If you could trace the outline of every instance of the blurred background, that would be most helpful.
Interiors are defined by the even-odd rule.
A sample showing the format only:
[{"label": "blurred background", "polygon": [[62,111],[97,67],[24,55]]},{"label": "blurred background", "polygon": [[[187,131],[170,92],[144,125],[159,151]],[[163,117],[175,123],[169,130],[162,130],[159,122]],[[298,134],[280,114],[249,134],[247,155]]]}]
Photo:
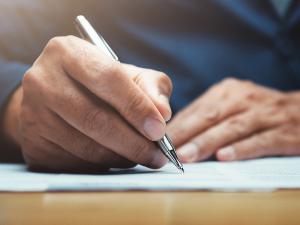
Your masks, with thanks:
[{"label": "blurred background", "polygon": [[284,90],[300,89],[300,65],[299,48],[300,33],[299,29],[300,1],[282,0],[229,0],[188,0],[184,1],[176,0],[88,0],[84,1],[72,0],[14,0],[8,1],[0,0],[0,52],[2,59],[9,63],[13,62],[27,66],[32,64],[50,38],[57,36],[73,34],[77,35],[73,22],[76,15],[81,14],[85,15],[116,51],[123,62],[164,71],[172,78],[174,85],[174,93],[172,99],[172,107],[175,112],[182,108],[208,88],[225,77],[232,76],[242,79],[248,79],[261,84]]}]

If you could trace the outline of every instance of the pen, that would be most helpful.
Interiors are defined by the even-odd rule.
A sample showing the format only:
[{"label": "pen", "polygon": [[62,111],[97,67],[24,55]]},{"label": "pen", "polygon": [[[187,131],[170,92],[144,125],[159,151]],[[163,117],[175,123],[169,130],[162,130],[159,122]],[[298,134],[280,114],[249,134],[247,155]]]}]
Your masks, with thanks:
[{"label": "pen", "polygon": [[[97,33],[85,17],[81,15],[80,15],[76,17],[75,24],[81,36],[81,37],[100,48],[101,50],[114,59],[118,61],[118,57],[117,56],[104,39],[101,35]],[[183,166],[179,160],[176,154],[175,148],[172,143],[170,139],[167,135],[164,135],[164,136],[161,140],[157,141],[157,143],[164,154],[180,171],[184,172]]]}]

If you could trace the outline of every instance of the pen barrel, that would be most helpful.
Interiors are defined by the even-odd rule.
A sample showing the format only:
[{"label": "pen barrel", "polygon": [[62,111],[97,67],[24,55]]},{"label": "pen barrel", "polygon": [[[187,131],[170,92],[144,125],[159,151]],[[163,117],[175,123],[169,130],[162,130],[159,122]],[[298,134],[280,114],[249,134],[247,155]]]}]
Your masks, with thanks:
[{"label": "pen barrel", "polygon": [[84,16],[80,15],[76,17],[75,24],[78,31],[82,38],[93,44],[99,48],[105,53],[109,56],[118,61],[118,57],[110,47],[103,37],[98,33],[97,33],[89,22]]}]

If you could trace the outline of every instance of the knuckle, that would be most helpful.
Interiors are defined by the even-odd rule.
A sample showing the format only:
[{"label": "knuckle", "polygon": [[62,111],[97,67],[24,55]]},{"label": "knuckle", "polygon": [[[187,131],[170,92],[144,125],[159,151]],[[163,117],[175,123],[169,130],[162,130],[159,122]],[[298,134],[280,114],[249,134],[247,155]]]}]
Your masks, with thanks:
[{"label": "knuckle", "polygon": [[261,98],[260,94],[253,90],[248,90],[250,91],[246,91],[244,95],[245,100],[250,101],[256,101],[260,99]]},{"label": "knuckle", "polygon": [[104,122],[102,121],[105,121],[105,117],[102,112],[103,111],[92,109],[94,110],[90,110],[84,113],[83,124],[84,130],[94,130],[96,126],[100,124],[103,125]]},{"label": "knuckle", "polygon": [[245,132],[246,128],[247,130],[247,125],[243,119],[239,118],[231,118],[233,119],[229,119],[226,125],[227,127],[226,129],[233,131],[231,132],[233,133],[238,137],[242,136]]},{"label": "knuckle", "polygon": [[207,105],[206,109],[206,113],[204,113],[205,121],[210,122],[208,123],[215,122],[216,122],[220,120],[222,116],[221,109],[215,107],[217,106],[213,105],[209,104],[210,105]]},{"label": "knuckle", "polygon": [[152,146],[146,141],[135,142],[135,146],[132,151],[132,156],[135,160],[137,162],[141,162],[146,165],[151,165],[154,159],[154,158],[153,154],[148,154],[151,150],[150,146]]},{"label": "knuckle", "polygon": [[165,91],[168,93],[171,93],[173,88],[173,85],[171,80],[169,76],[166,74],[162,72],[158,72],[159,82],[159,83],[163,84],[166,89]]},{"label": "knuckle", "polygon": [[233,77],[228,77],[224,79],[223,79],[220,84],[224,86],[234,86],[240,83],[241,82],[237,79]]},{"label": "knuckle", "polygon": [[73,43],[77,41],[78,39],[76,36],[72,35],[68,35],[62,38],[66,41],[65,42],[69,43]]},{"label": "knuckle", "polygon": [[[130,118],[135,117],[133,118],[138,119],[147,115],[148,115],[151,110],[150,108],[145,102],[144,98],[138,95],[134,95],[128,102],[129,103],[125,104],[123,111],[123,115],[124,113],[125,117]],[[133,113],[134,112],[136,113]]]},{"label": "knuckle", "polygon": [[65,37],[53,37],[55,38],[51,38],[48,42],[44,50],[44,52],[50,54],[58,52],[63,52],[65,49]]},{"label": "knuckle", "polygon": [[241,94],[242,99],[246,100],[246,102],[251,102],[255,103],[258,102],[264,98],[264,96],[261,92],[256,89],[252,87],[248,86],[249,87],[243,87],[243,90],[240,92]]},{"label": "knuckle", "polygon": [[209,155],[213,148],[214,148],[214,144],[216,140],[215,140],[214,136],[211,135],[207,133],[198,138],[195,138],[191,143],[195,145],[197,150],[196,153],[196,157],[199,161],[200,160],[204,158],[208,155]]},{"label": "knuckle", "polygon": [[31,68],[30,69],[26,71],[23,77],[22,82],[22,86],[24,91],[26,91],[36,87],[39,82],[38,76],[37,75],[37,71],[35,69]]},{"label": "knuckle", "polygon": [[88,133],[91,133],[92,135],[97,137],[97,139],[101,139],[106,137],[111,134],[112,134],[112,127],[111,125],[109,116],[101,109],[94,109],[89,111],[84,114],[83,123],[83,130]]},{"label": "knuckle", "polygon": [[[67,59],[71,62],[77,61],[78,55],[80,55],[82,51],[81,50],[78,46],[77,41],[78,38],[74,36],[70,35],[66,36],[55,37],[49,40],[45,48],[44,49],[43,53],[47,55],[54,55],[62,58],[63,59]],[[71,50],[76,49],[76,52]]]}]

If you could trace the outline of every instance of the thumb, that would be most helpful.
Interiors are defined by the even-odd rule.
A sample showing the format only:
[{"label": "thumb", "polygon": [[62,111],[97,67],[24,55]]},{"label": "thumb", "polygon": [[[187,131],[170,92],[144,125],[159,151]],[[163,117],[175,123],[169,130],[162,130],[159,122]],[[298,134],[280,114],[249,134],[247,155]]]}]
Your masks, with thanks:
[{"label": "thumb", "polygon": [[169,100],[172,92],[172,83],[170,78],[164,73],[149,69],[145,69],[139,68],[128,64],[128,68],[132,72],[128,74],[134,74],[132,78],[134,81],[142,90],[152,101],[158,110],[161,114],[165,121],[169,121],[171,119],[172,113]]}]

